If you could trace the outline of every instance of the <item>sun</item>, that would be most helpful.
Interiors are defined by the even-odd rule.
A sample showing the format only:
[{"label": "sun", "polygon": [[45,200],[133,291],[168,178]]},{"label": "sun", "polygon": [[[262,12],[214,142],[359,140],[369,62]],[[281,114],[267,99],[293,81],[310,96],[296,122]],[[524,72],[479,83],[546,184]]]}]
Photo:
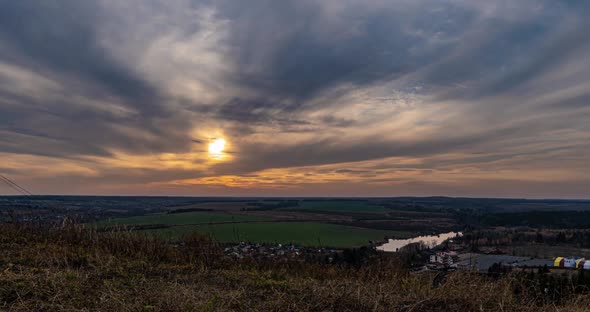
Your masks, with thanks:
[{"label": "sun", "polygon": [[218,157],[222,155],[225,149],[226,142],[225,140],[220,138],[221,139],[216,139],[211,142],[208,147],[209,154],[214,157]]}]

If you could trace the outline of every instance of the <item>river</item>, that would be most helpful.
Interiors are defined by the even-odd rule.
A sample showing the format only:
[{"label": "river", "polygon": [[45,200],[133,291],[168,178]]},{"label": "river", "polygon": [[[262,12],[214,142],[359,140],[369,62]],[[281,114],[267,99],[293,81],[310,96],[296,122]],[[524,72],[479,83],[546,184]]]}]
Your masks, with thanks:
[{"label": "river", "polygon": [[414,243],[422,242],[429,247],[434,247],[441,244],[446,240],[458,236],[462,236],[462,232],[449,232],[447,233],[442,233],[438,235],[425,236],[421,236],[413,238],[407,239],[391,239],[386,243],[382,245],[377,247],[378,250],[389,252],[397,252],[401,248],[407,245]]}]

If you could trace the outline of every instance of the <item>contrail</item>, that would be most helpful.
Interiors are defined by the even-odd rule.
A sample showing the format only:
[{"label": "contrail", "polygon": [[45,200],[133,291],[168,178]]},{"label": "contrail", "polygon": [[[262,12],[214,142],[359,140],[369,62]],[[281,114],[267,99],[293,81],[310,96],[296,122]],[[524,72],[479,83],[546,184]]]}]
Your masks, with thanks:
[{"label": "contrail", "polygon": [[29,195],[32,196],[33,194],[23,187],[22,187],[16,183],[5,176],[1,174],[0,175],[0,179],[4,182],[9,186],[18,192],[25,195]]}]

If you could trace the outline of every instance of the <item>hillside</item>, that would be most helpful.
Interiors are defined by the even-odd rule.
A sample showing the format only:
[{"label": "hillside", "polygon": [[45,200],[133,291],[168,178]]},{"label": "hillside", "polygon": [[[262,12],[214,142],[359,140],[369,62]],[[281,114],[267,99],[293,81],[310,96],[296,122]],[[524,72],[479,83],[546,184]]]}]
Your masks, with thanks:
[{"label": "hillside", "polygon": [[127,233],[97,233],[80,226],[42,227],[18,225],[3,225],[0,229],[0,310],[21,311],[223,311],[231,310],[288,311],[555,311],[585,311],[590,303],[590,296],[584,292],[561,285],[559,297],[544,295],[517,276],[494,278],[466,273],[451,273],[446,276],[427,274],[412,274],[403,269],[401,259],[389,255],[375,254],[336,265],[328,265],[310,261],[268,261],[243,259],[238,261],[224,257],[220,246],[206,238],[198,235],[187,236],[181,245],[170,245],[163,241]]}]

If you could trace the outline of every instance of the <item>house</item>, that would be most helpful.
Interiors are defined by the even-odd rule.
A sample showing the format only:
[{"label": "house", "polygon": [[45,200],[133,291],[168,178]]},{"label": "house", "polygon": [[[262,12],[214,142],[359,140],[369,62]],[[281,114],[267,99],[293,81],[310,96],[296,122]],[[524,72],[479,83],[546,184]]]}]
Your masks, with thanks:
[{"label": "house", "polygon": [[430,264],[433,265],[440,267],[454,267],[457,259],[457,254],[454,252],[437,252],[437,253],[430,256]]}]

